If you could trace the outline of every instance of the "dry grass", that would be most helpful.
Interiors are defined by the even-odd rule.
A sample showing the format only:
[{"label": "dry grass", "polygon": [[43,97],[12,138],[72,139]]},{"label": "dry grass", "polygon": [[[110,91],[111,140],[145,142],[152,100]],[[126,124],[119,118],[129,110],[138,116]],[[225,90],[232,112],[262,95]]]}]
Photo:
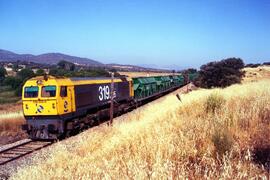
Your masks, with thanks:
[{"label": "dry grass", "polygon": [[182,103],[173,95],[169,95],[119,118],[115,122],[113,127],[102,126],[83,133],[77,136],[57,144],[48,151],[44,152],[45,156],[35,156],[34,164],[21,169],[10,178],[17,179],[30,179],[34,178],[43,179],[146,179],[202,178],[243,179],[254,177],[266,179],[270,175],[262,164],[267,163],[260,160],[261,151],[266,152],[264,159],[267,159],[267,149],[270,145],[269,131],[270,127],[270,80],[240,85],[234,85],[225,89],[201,90],[195,91],[185,95],[181,95]]},{"label": "dry grass", "polygon": [[158,76],[165,76],[174,74],[172,73],[164,73],[148,72],[126,72],[122,71],[124,72],[119,72],[119,74],[124,75],[131,77],[143,77]]},{"label": "dry grass", "polygon": [[5,132],[12,132],[10,131],[16,132],[21,130],[21,126],[25,121],[23,115],[21,111],[17,112],[9,113],[10,112],[0,114],[0,130],[1,134],[0,135],[4,133]]},{"label": "dry grass", "polygon": [[243,79],[244,82],[253,82],[265,79],[270,79],[270,66],[260,66],[256,68],[244,68],[244,71],[246,71],[245,77]]},{"label": "dry grass", "polygon": [[22,103],[20,102],[16,103],[12,103],[4,104],[0,104],[0,114],[10,112],[22,111]]},{"label": "dry grass", "polygon": [[15,95],[15,90],[8,86],[4,86],[0,85],[0,109],[1,111],[1,106],[3,106],[3,104],[8,104],[13,103],[13,104],[19,101],[21,98]]},{"label": "dry grass", "polygon": [[0,114],[0,145],[8,144],[23,139],[27,137],[26,133],[21,129],[21,125],[25,123],[25,120],[21,112],[16,112],[18,113],[14,113]]},{"label": "dry grass", "polygon": [[12,104],[0,105],[0,135],[7,132],[13,132],[20,131],[20,127],[25,121],[23,115],[21,106],[23,106],[19,103],[17,104]]}]

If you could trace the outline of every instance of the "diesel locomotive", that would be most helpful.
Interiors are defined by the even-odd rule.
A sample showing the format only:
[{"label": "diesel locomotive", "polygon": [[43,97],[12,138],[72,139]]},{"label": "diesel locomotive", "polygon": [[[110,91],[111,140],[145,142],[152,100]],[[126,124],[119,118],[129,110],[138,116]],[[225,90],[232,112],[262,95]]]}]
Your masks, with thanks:
[{"label": "diesel locomotive", "polygon": [[[22,127],[29,135],[30,139],[37,139],[54,140],[63,138],[81,130],[92,126],[98,124],[102,121],[108,119],[110,115],[111,87],[111,78],[104,77],[94,78],[68,78],[48,76],[40,76],[29,79],[24,85],[22,92],[22,99],[23,111],[26,122]],[[146,102],[161,96],[186,84],[185,78],[181,75],[172,75],[168,76],[144,77],[131,78],[127,77],[113,78],[114,94],[114,116],[120,115],[133,109]],[[189,74],[189,80],[192,80],[197,75]]]}]

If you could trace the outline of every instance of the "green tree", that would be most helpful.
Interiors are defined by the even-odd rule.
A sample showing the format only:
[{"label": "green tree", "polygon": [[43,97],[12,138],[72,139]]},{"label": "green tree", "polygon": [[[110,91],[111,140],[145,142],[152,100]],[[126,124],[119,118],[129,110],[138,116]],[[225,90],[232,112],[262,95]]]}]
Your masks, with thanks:
[{"label": "green tree", "polygon": [[12,67],[12,69],[14,72],[18,72],[19,67],[17,63],[14,63]]},{"label": "green tree", "polygon": [[62,60],[57,63],[59,64],[57,64],[60,69],[62,69],[70,71],[74,71],[75,69],[75,64],[72,63],[64,60]]},{"label": "green tree", "polygon": [[18,96],[21,96],[22,88],[25,81],[30,78],[36,75],[34,73],[31,69],[27,68],[25,69],[23,69],[17,73],[16,77],[9,76],[5,78],[4,83],[4,84],[9,86],[13,88],[15,90],[15,94]]},{"label": "green tree", "polygon": [[57,68],[52,68],[49,70],[49,74],[55,76],[57,75],[57,70],[58,72]]},{"label": "green tree", "polygon": [[38,69],[36,72],[36,75],[39,76],[46,74],[44,73],[46,72],[42,69]]},{"label": "green tree", "polygon": [[0,83],[2,83],[4,81],[5,77],[7,74],[7,72],[5,68],[1,66],[0,69]]},{"label": "green tree", "polygon": [[23,69],[17,73],[16,77],[21,79],[23,81],[28,79],[36,75],[34,73],[32,70],[33,69],[26,68],[24,69]]},{"label": "green tree", "polygon": [[244,73],[240,70],[245,67],[244,66],[243,60],[239,58],[230,58],[219,61],[211,62],[201,66],[199,72],[198,83],[195,83],[198,85],[202,87],[208,88],[215,87],[225,87],[235,83],[240,83],[242,77]]},{"label": "green tree", "polygon": [[52,68],[51,70],[50,68],[49,74],[53,76],[68,76],[66,75],[71,73],[72,72],[63,69],[57,68]]},{"label": "green tree", "polygon": [[14,89],[16,89],[21,85],[23,81],[19,78],[10,76],[9,76],[5,78],[4,83],[4,84],[13,88]]}]

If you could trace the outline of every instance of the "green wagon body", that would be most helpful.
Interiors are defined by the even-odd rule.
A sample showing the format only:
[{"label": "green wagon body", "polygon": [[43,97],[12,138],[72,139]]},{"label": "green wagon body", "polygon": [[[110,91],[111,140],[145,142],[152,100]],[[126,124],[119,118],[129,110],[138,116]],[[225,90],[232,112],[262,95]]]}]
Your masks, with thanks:
[{"label": "green wagon body", "polygon": [[[185,80],[183,75],[171,75],[169,76],[165,76],[145,77],[140,77],[132,78],[133,80],[134,94],[134,98],[138,100],[143,99],[168,91],[182,86],[185,84]],[[189,78],[191,82],[196,76],[196,74],[189,74]]]}]

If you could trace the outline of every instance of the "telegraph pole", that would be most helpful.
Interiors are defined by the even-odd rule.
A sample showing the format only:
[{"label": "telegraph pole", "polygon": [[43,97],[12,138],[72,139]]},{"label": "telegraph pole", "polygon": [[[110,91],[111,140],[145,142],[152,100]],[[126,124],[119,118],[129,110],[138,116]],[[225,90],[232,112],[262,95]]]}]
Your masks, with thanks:
[{"label": "telegraph pole", "polygon": [[110,120],[109,125],[112,125],[113,121],[113,113],[114,115],[113,111],[114,109],[114,105],[113,101],[114,103],[114,98],[115,94],[114,93],[114,72],[112,72],[111,75],[111,85],[110,100]]}]

